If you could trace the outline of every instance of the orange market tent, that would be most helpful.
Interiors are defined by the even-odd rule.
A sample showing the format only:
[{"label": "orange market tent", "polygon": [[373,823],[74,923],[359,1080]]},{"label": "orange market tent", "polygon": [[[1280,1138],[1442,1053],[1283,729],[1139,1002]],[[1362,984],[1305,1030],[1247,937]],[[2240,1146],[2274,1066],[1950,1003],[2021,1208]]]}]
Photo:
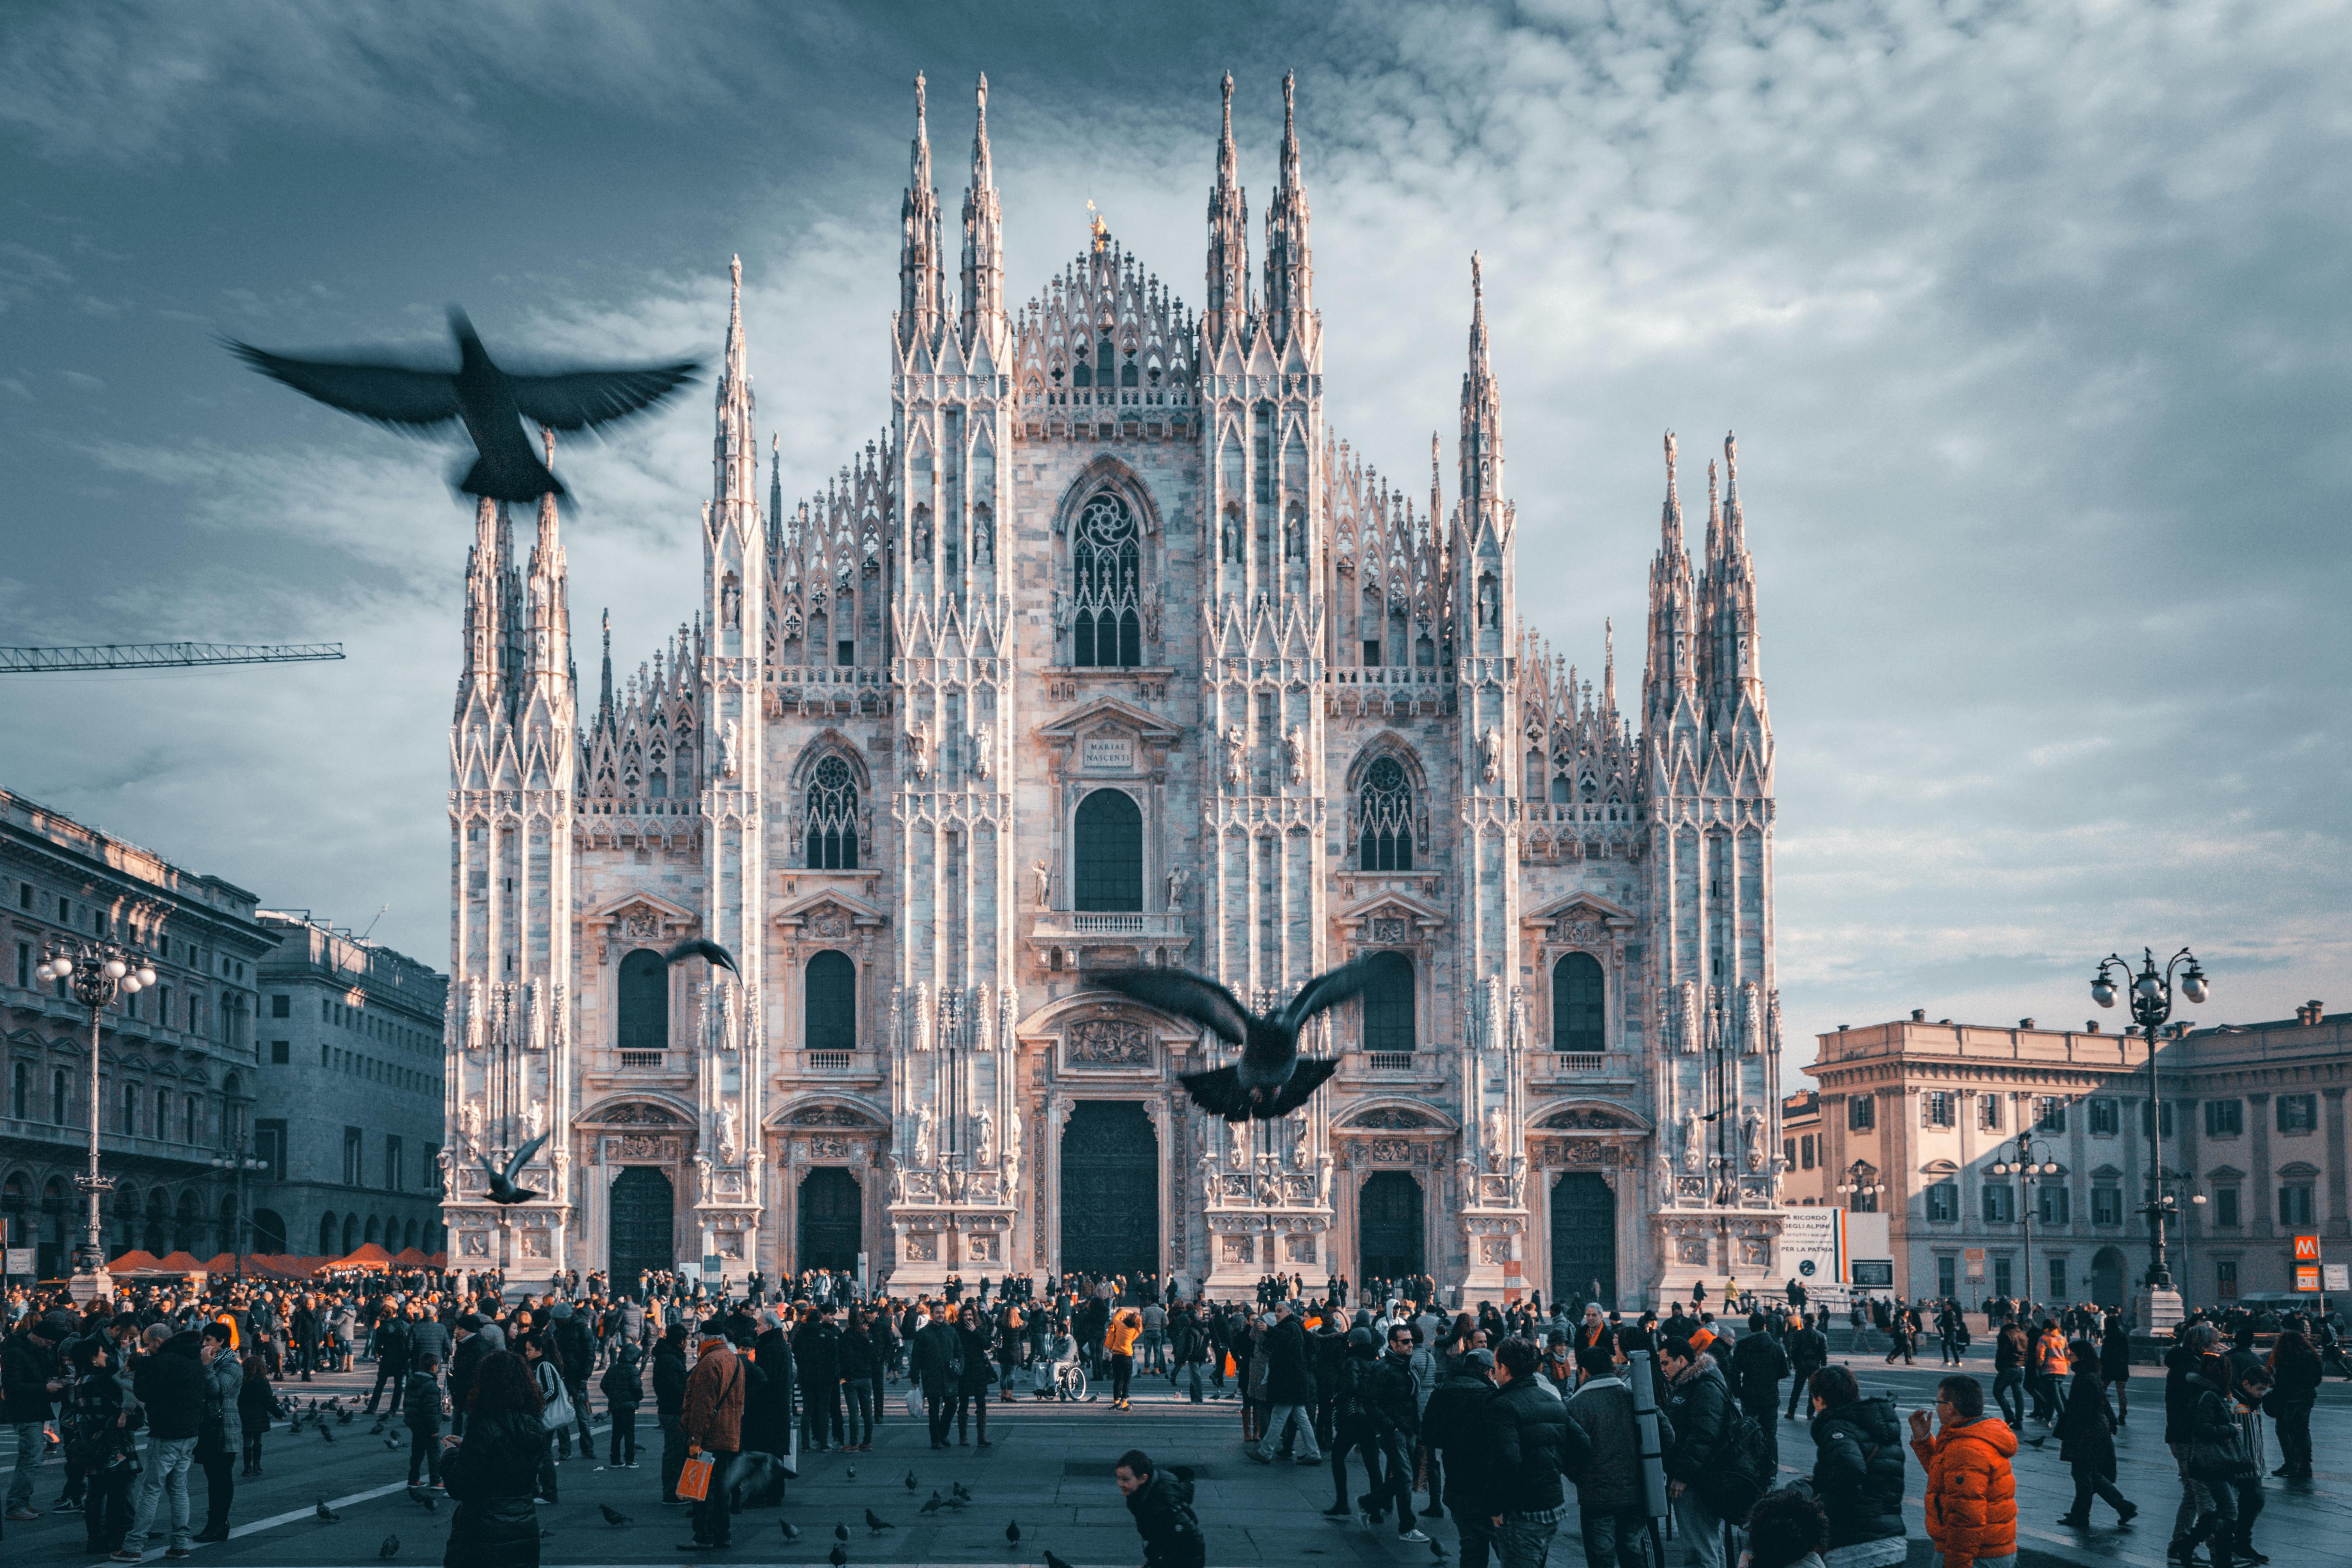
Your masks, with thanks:
[{"label": "orange market tent", "polygon": [[142,1249],[132,1249],[113,1259],[108,1266],[108,1271],[111,1273],[152,1271],[160,1268],[160,1260],[153,1255]]},{"label": "orange market tent", "polygon": [[368,1242],[343,1258],[324,1263],[323,1267],[332,1269],[385,1269],[392,1266],[393,1257],[378,1244]]},{"label": "orange market tent", "polygon": [[206,1271],[206,1265],[184,1250],[174,1250],[160,1260],[155,1267],[161,1271],[170,1273],[192,1273]]},{"label": "orange market tent", "polygon": [[404,1249],[391,1259],[394,1266],[403,1268],[420,1268],[432,1267],[433,1259],[419,1249],[410,1247]]},{"label": "orange market tent", "polygon": [[226,1252],[222,1252],[215,1255],[202,1265],[203,1269],[209,1274],[233,1274],[236,1266],[236,1255]]}]

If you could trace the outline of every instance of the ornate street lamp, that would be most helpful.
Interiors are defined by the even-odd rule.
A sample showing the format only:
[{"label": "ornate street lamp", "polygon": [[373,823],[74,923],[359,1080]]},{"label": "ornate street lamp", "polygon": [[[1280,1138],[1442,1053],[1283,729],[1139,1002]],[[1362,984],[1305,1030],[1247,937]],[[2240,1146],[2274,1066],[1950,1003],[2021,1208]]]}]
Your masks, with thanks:
[{"label": "ornate street lamp", "polygon": [[51,941],[36,973],[38,978],[66,980],[73,996],[88,1010],[89,1031],[87,1171],[75,1181],[88,1196],[84,1236],[74,1250],[70,1290],[73,1300],[85,1302],[104,1292],[104,1249],[100,1231],[100,1195],[115,1184],[100,1173],[100,1028],[103,1010],[121,995],[133,994],[155,983],[156,975],[142,950],[102,941]]},{"label": "ornate street lamp", "polygon": [[2114,1007],[2120,991],[2128,991],[2130,1013],[2147,1047],[2149,1079],[2148,1115],[2149,1166],[2146,1202],[2139,1210],[2147,1222],[2151,1257],[2144,1282],[2149,1304],[2139,1315],[2142,1333],[2166,1334],[2181,1316],[2181,1305],[2168,1263],[2166,1230],[2179,1209],[2165,1194],[2165,1181],[2185,1179],[2186,1173],[2168,1172],[2164,1166],[2157,1052],[2158,1031],[2171,1016],[2176,973],[2181,994],[2193,1004],[2203,1004],[2210,996],[2208,979],[2191,951],[2185,946],[2158,970],[2151,948],[2144,948],[2144,961],[2136,977],[2128,962],[2113,953],[2099,963],[2090,986],[2093,998],[2101,1007]]},{"label": "ornate street lamp", "polygon": [[235,1277],[241,1284],[243,1278],[242,1258],[249,1248],[249,1233],[244,1200],[244,1185],[247,1173],[269,1169],[268,1162],[247,1155],[247,1137],[242,1130],[236,1134],[230,1154],[212,1158],[208,1163],[215,1169],[232,1172],[235,1186],[235,1226],[231,1248],[234,1258]]},{"label": "ornate street lamp", "polygon": [[2030,1308],[2034,1292],[2032,1262],[2032,1229],[2035,1195],[2029,1178],[2037,1175],[2056,1175],[2062,1167],[2052,1158],[2047,1142],[2021,1133],[2000,1146],[2000,1158],[1988,1168],[1994,1176],[2021,1175],[2021,1209],[2023,1225],[2024,1297]]},{"label": "ornate street lamp", "polygon": [[1876,1212],[1875,1202],[1877,1195],[1886,1191],[1886,1184],[1880,1183],[1863,1184],[1856,1182],[1838,1183],[1833,1190],[1848,1197],[1848,1208],[1853,1208],[1853,1199],[1857,1196],[1871,1199],[1871,1207],[1856,1212]]}]

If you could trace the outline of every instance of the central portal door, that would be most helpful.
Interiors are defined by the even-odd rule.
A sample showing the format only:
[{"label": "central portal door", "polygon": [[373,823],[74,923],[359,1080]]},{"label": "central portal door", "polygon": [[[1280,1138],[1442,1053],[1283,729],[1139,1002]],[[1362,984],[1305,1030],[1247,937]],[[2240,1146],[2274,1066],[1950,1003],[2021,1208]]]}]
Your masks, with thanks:
[{"label": "central portal door", "polygon": [[1552,1188],[1550,1226],[1551,1300],[1556,1305],[1565,1304],[1572,1314],[1580,1314],[1586,1300],[1598,1300],[1606,1310],[1617,1308],[1614,1198],[1602,1176],[1591,1173],[1562,1173]]},{"label": "central portal door", "polygon": [[677,1263],[673,1237],[675,1200],[671,1181],[661,1170],[635,1165],[623,1169],[610,1188],[611,1205],[609,1268],[612,1283],[618,1289],[635,1289],[641,1270],[671,1270]]},{"label": "central portal door", "polygon": [[1381,1171],[1368,1177],[1360,1190],[1359,1231],[1362,1281],[1405,1279],[1424,1273],[1423,1191],[1415,1177],[1402,1171]]},{"label": "central portal door", "polygon": [[819,1167],[810,1170],[799,1192],[797,1267],[801,1270],[824,1268],[838,1273],[855,1270],[862,1236],[861,1191],[856,1178],[844,1167]]},{"label": "central portal door", "polygon": [[1064,1271],[1129,1277],[1160,1271],[1158,1147],[1155,1131],[1140,1102],[1083,1100],[1074,1104],[1061,1143],[1061,1268]]}]

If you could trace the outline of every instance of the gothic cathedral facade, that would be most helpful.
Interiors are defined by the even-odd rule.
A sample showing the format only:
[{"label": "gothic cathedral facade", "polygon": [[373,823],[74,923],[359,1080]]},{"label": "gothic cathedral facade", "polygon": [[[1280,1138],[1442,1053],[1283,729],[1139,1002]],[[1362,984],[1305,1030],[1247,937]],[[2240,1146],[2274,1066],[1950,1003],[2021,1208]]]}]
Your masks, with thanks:
[{"label": "gothic cathedral facade", "polygon": [[[512,1280],[700,1261],[733,1276],[860,1267],[896,1292],[1009,1273],[1160,1271],[1223,1293],[1275,1273],[1360,1279],[1427,1272],[1474,1299],[1525,1289],[1635,1307],[1706,1282],[1777,1278],[1780,1028],[1772,927],[1773,757],[1734,449],[1710,467],[1704,554],[1686,550],[1671,436],[1638,713],[1620,711],[1612,647],[1597,691],[1520,624],[1501,415],[1475,258],[1452,500],[1434,437],[1425,498],[1389,482],[1331,432],[1290,83],[1278,178],[1254,277],[1227,84],[1197,314],[1096,226],[1078,258],[1026,306],[1008,309],[982,82],[952,299],[920,94],[904,211],[889,426],[814,496],[787,506],[772,456],[763,507],[739,269],[719,389],[702,601],[671,642],[615,690],[608,631],[595,709],[578,711],[558,512],[545,501],[526,563],[503,505],[478,509],[452,749],[451,1245],[455,1268],[502,1267]],[[1309,1034],[1339,1071],[1303,1111],[1235,1128],[1191,1109],[1176,1078],[1228,1058],[1215,1036],[1087,984],[1088,972],[1134,963],[1192,968],[1262,1005],[1357,954],[1373,954],[1376,983]],[[480,1166],[545,1135],[520,1179],[540,1199],[491,1205]],[[740,973],[664,955],[695,936],[723,945]]]}]

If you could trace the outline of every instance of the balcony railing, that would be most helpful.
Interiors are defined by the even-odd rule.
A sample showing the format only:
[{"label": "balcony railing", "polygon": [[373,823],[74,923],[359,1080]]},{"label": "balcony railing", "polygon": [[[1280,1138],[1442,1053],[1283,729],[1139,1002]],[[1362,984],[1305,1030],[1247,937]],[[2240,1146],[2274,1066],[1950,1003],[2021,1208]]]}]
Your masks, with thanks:
[{"label": "balcony railing", "polygon": [[1362,1052],[1366,1070],[1379,1072],[1411,1072],[1416,1068],[1416,1054],[1412,1052]]},{"label": "balcony railing", "polygon": [[1606,1053],[1555,1052],[1550,1058],[1553,1071],[1560,1073],[1597,1073],[1605,1069],[1608,1060]]},{"label": "balcony railing", "polygon": [[665,1065],[666,1052],[662,1050],[625,1049],[619,1051],[619,1065],[625,1069],[659,1069]]},{"label": "balcony railing", "polygon": [[1097,912],[1051,910],[1039,912],[1034,918],[1034,935],[1037,940],[1120,938],[1178,942],[1184,939],[1184,916],[1177,911]]},{"label": "balcony railing", "polygon": [[809,1070],[824,1072],[846,1072],[852,1069],[856,1053],[853,1050],[811,1050],[804,1053],[804,1058]]}]

